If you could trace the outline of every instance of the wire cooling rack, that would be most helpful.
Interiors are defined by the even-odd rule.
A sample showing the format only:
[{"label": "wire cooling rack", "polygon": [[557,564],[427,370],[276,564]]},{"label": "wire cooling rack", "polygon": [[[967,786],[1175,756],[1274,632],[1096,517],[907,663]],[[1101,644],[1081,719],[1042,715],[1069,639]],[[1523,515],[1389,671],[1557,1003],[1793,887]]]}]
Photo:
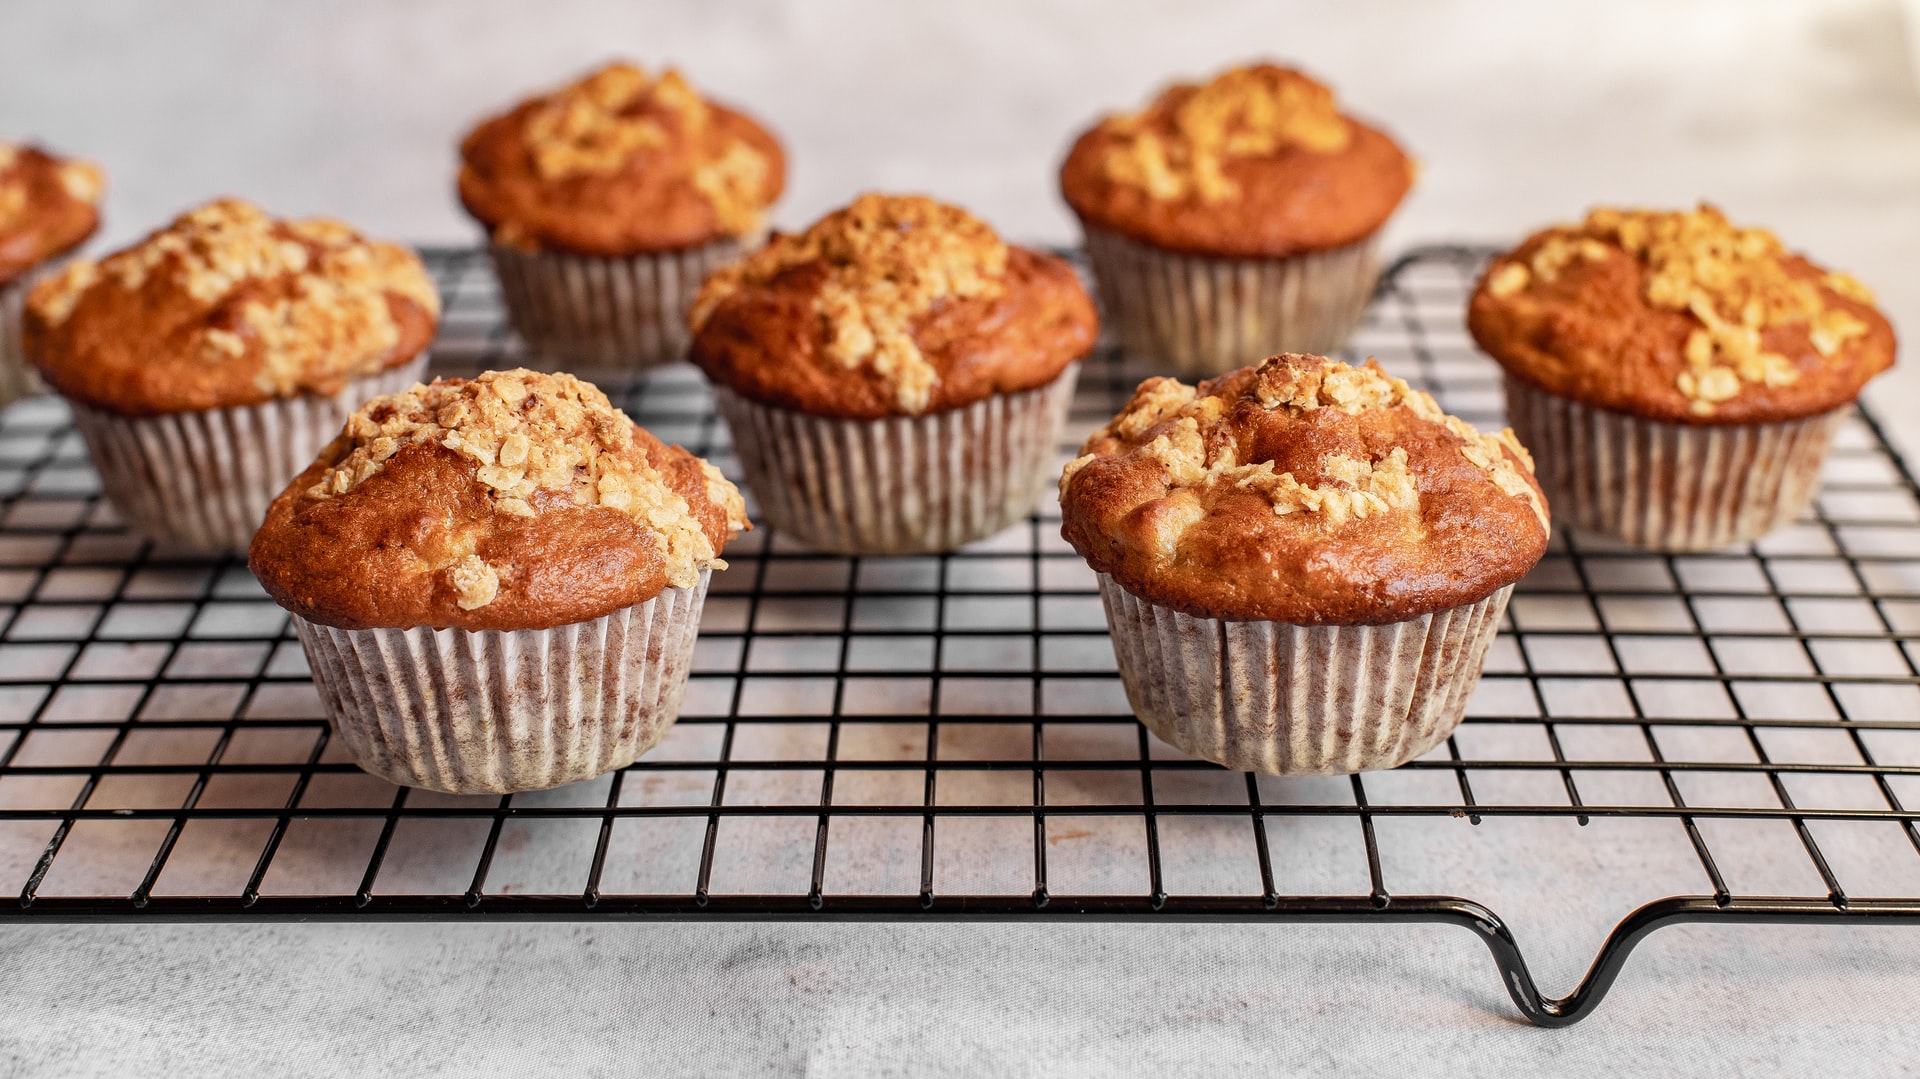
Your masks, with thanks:
[{"label": "wire cooling rack", "polygon": [[[762,528],[733,546],[711,589],[682,718],[663,744],[627,770],[567,789],[506,797],[453,797],[395,787],[357,771],[332,740],[289,623],[238,561],[189,561],[124,534],[105,504],[62,404],[42,397],[0,415],[0,891],[0,920],[489,917],[1096,918],[1452,922],[1481,935],[1523,1015],[1546,1026],[1572,1022],[1595,1006],[1640,938],[1672,921],[1920,921],[1920,493],[1865,413],[1846,424],[1810,515],[1750,548],[1693,556],[1651,555],[1564,533],[1518,590],[1465,723],[1443,747],[1393,772],[1306,780],[1251,776],[1183,758],[1130,719],[1090,571],[1057,537],[1057,507],[952,555],[853,559],[813,555]],[[1427,248],[1394,266],[1351,352],[1374,356],[1477,424],[1499,424],[1500,384],[1465,336],[1460,317],[1481,253]],[[457,374],[520,363],[483,259],[468,250],[430,256],[448,303],[435,369]],[[738,472],[699,376],[679,368],[601,383],[641,424]],[[1150,372],[1105,351],[1088,361],[1061,459]],[[1568,997],[1540,993],[1500,910],[1573,978],[1598,939],[1598,955]]]}]

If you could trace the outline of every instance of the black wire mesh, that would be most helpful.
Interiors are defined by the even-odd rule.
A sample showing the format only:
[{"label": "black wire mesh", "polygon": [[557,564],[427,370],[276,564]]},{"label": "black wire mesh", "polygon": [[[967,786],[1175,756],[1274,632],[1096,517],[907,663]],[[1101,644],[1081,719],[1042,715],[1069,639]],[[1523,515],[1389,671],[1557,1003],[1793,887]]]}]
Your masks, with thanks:
[{"label": "black wire mesh", "polygon": [[[1250,776],[1183,758],[1133,722],[1120,689],[1091,573],[1057,536],[1057,507],[950,556],[872,559],[814,555],[760,529],[727,552],[733,568],[714,576],[682,719],[662,745],[627,770],[558,791],[484,799],[401,789],[358,772],[331,741],[294,634],[239,561],[183,560],[120,531],[60,403],[43,397],[0,415],[0,891],[0,919],[355,917],[1099,917],[1453,921],[1483,934],[1521,1011],[1542,1024],[1570,1022],[1594,1006],[1638,938],[1672,920],[1920,919],[1920,545],[1920,492],[1865,413],[1845,426],[1810,515],[1750,548],[1687,557],[1649,554],[1563,533],[1518,591],[1465,724],[1442,748],[1394,772],[1308,780]],[[1499,424],[1500,383],[1463,333],[1460,314],[1481,253],[1428,248],[1394,267],[1354,344],[1476,424]],[[461,374],[520,362],[482,257],[444,250],[430,256],[448,304],[434,370]],[[1524,913],[1587,904],[1614,929],[1578,991],[1558,1001],[1540,995],[1495,904]],[[700,377],[680,368],[598,381],[638,422],[738,473]],[[1087,362],[1062,458],[1150,372],[1105,351]]]}]

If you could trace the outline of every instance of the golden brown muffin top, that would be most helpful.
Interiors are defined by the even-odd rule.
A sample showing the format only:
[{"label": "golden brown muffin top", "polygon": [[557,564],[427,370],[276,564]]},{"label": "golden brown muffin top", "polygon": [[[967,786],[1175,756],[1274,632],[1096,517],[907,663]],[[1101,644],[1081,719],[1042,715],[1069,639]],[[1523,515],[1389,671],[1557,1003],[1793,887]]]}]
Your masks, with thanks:
[{"label": "golden brown muffin top", "polygon": [[1433,398],[1384,373],[1374,361],[1358,368],[1320,357],[1286,353],[1192,387],[1171,378],[1148,378],[1113,421],[1091,436],[1061,476],[1062,535],[1090,564],[1138,596],[1203,617],[1310,624],[1388,623],[1477,601],[1522,577],[1545,552],[1549,515],[1528,454],[1508,430],[1489,436],[1441,410]]},{"label": "golden brown muffin top", "polygon": [[710,377],[752,400],[820,415],[859,419],[922,414],[958,408],[989,396],[1042,386],[1091,349],[1098,326],[1092,303],[1071,267],[1062,260],[1005,244],[987,225],[958,208],[923,197],[869,194],[795,235],[777,235],[759,252],[710,276],[691,311],[692,358]]},{"label": "golden brown muffin top", "polygon": [[1060,171],[1063,196],[1084,222],[1169,249],[1229,257],[1278,257],[1354,244],[1378,230],[1408,192],[1414,173],[1414,163],[1382,132],[1340,113],[1329,88],[1300,72],[1268,63],[1228,70],[1204,85],[1177,84],[1166,89],[1144,111],[1108,116],[1076,141]]},{"label": "golden brown muffin top", "polygon": [[105,185],[99,168],[84,161],[61,159],[39,148],[0,140],[0,288],[12,283],[42,263],[77,247],[96,231],[99,221],[98,205]]},{"label": "golden brown muffin top", "polygon": [[415,386],[406,392],[372,399],[351,416],[341,435],[275,500],[251,546],[250,567],[278,602],[309,620],[339,627],[534,629],[585,621],[652,599],[667,587],[691,587],[706,568],[726,568],[719,552],[748,524],[741,495],[711,464],[640,429],[593,386],[572,376],[519,369]]},{"label": "golden brown muffin top", "polygon": [[1700,424],[1775,422],[1829,411],[1853,400],[1868,380],[1893,364],[1894,331],[1862,284],[1791,253],[1768,230],[1733,226],[1716,208],[1704,204],[1693,212],[1594,209],[1581,224],[1544,229],[1490,265],[1469,303],[1469,326],[1478,343],[1514,376],[1548,392],[1602,408],[1662,420]]},{"label": "golden brown muffin top", "polygon": [[703,98],[672,67],[655,77],[628,63],[612,63],[567,86],[484,121],[463,140],[458,193],[469,212],[490,229],[496,242],[531,250],[543,249],[606,257],[688,248],[723,238],[759,233],[766,208],[777,199],[784,185],[784,155],[773,137],[749,117]]},{"label": "golden brown muffin top", "polygon": [[193,210],[133,246],[99,261],[77,261],[35,287],[28,298],[24,328],[29,358],[60,393],[98,408],[127,415],[149,415],[249,405],[302,394],[333,395],[348,382],[406,362],[428,346],[440,307],[433,283],[417,256],[405,247],[365,239],[346,224],[327,219],[278,220],[245,201],[223,198]]}]

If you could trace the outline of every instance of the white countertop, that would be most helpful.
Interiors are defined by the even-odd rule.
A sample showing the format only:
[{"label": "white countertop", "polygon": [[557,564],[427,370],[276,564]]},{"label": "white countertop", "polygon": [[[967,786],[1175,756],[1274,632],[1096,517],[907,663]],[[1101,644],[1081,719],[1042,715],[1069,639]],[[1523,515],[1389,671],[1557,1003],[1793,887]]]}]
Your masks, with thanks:
[{"label": "white countertop", "polygon": [[[758,0],[713,12],[693,0],[638,6],[607,0],[224,5],[211,2],[26,4],[0,5],[0,130],[96,157],[110,174],[108,243],[123,242],[216,191],[250,196],[283,213],[335,213],[378,233],[436,243],[473,240],[451,197],[452,142],[474,117],[613,54],[680,61],[699,83],[750,107],[785,137],[794,177],[778,221],[797,226],[863,187],[923,189],[972,207],[1010,236],[1071,243],[1075,231],[1053,191],[1052,168],[1069,135],[1100,110],[1137,103],[1158,83],[1259,53],[1299,60],[1401,136],[1423,161],[1420,187],[1388,231],[1389,249],[1436,240],[1504,241],[1598,201],[1673,205],[1705,196],[1873,285],[1898,326],[1920,327],[1920,278],[1907,265],[1920,234],[1920,86],[1899,5],[1886,0],[1687,0],[1548,5],[1519,0],[1370,0],[1342,5],[1224,0],[1184,5],[997,0],[972,6]],[[1229,1064],[1313,1074],[1810,1074],[1842,1062],[1862,1074],[1896,1074],[1920,1061],[1920,929],[1696,928],[1664,929],[1640,947],[1593,1019],[1554,1033],[1519,1023],[1482,945],[1459,929],[1405,926],[643,924],[51,926],[0,927],[0,1074],[189,1071],[660,1074],[1206,1074]],[[1909,362],[1868,394],[1911,458],[1920,445],[1920,365]],[[1522,938],[1547,992],[1564,993],[1598,941],[1578,934],[1546,958]]]}]

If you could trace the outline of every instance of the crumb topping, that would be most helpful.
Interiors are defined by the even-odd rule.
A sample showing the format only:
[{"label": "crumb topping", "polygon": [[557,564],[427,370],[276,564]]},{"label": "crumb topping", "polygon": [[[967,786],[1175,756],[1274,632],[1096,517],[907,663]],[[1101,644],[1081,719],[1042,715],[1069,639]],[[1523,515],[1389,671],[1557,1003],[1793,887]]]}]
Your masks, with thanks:
[{"label": "crumb topping", "polygon": [[491,603],[498,593],[501,570],[474,554],[467,554],[446,571],[455,589],[457,606],[464,610],[474,610]]},{"label": "crumb topping", "polygon": [[1704,204],[1692,211],[1670,212],[1597,208],[1578,226],[1550,235],[1527,262],[1511,261],[1497,268],[1488,280],[1488,293],[1502,299],[1522,293],[1538,282],[1551,283],[1575,259],[1603,260],[1625,254],[1648,268],[1645,297],[1653,306],[1690,313],[1699,324],[1683,346],[1686,366],[1675,378],[1694,415],[1706,416],[1750,386],[1784,387],[1799,381],[1800,371],[1788,357],[1763,347],[1762,333],[1781,326],[1805,326],[1816,354],[1829,358],[1869,330],[1868,324],[1845,309],[1828,303],[1822,289],[1859,303],[1873,303],[1872,293],[1847,274],[1827,273],[1818,284],[1789,274],[1782,263],[1786,253],[1777,237],[1766,229],[1734,227],[1717,208]]},{"label": "crumb topping", "polygon": [[75,200],[96,205],[104,191],[104,179],[98,168],[90,163],[77,161],[71,161],[62,163],[59,173],[59,180],[64,191]]},{"label": "crumb topping", "polygon": [[734,235],[758,233],[764,223],[764,208],[760,199],[770,167],[766,156],[743,141],[733,140],[718,158],[703,161],[694,168],[692,183],[714,209],[722,228]]},{"label": "crumb topping", "polygon": [[[433,443],[474,462],[474,480],[485,488],[496,514],[536,517],[541,503],[551,500],[575,506],[605,507],[627,514],[659,536],[670,586],[692,587],[703,568],[726,568],[685,499],[671,488],[634,441],[632,422],[598,389],[568,374],[545,374],[520,369],[485,373],[472,380],[441,380],[367,402],[349,418],[343,434],[351,449],[306,492],[316,500],[344,496],[381,471],[403,447]],[[472,610],[493,601],[502,571],[469,554],[446,569],[463,609]],[[741,494],[710,464],[702,461],[708,498],[724,512],[735,531],[747,522]]]},{"label": "crumb topping", "polygon": [[1103,164],[1104,174],[1115,183],[1143,189],[1154,200],[1174,201],[1192,197],[1204,203],[1220,203],[1238,195],[1240,189],[1222,170],[1233,159],[1264,156],[1292,146],[1327,154],[1347,147],[1352,129],[1339,112],[1331,89],[1302,73],[1268,64],[1232,69],[1201,86],[1183,84],[1170,87],[1142,112],[1108,118],[1100,126],[1117,140]]},{"label": "crumb topping", "polygon": [[723,227],[735,235],[757,231],[762,219],[761,191],[770,164],[762,153],[736,137],[717,145],[707,137],[712,119],[710,107],[676,69],[668,68],[656,78],[630,63],[613,63],[542,99],[525,115],[524,132],[536,174],[548,181],[616,173],[628,167],[636,153],[682,147],[693,156],[692,183],[713,208]]},{"label": "crumb topping", "polygon": [[707,279],[689,318],[696,333],[724,298],[747,287],[763,286],[793,267],[816,262],[826,265],[828,274],[814,305],[821,323],[827,359],[846,369],[869,366],[888,383],[900,408],[911,415],[925,411],[939,376],[912,338],[914,321],[945,299],[997,297],[1003,289],[1008,248],[987,225],[958,208],[918,196],[889,196],[870,193],[814,224],[802,234],[777,237],[759,252]]},{"label": "crumb topping", "polygon": [[[190,331],[186,344],[212,365],[258,354],[257,389],[275,396],[290,396],[320,375],[368,373],[378,368],[399,342],[401,330],[389,307],[389,296],[403,297],[437,317],[440,300],[418,256],[400,246],[366,240],[350,227],[333,220],[279,221],[245,201],[224,198],[189,212],[136,245],[100,261],[78,260],[34,290],[28,304],[48,327],[65,324],[84,297],[101,287],[148,295],[150,303],[166,303],[165,295],[176,292],[209,312],[204,324]],[[284,289],[263,286],[284,281]]]},{"label": "crumb topping", "polygon": [[1205,394],[1172,378],[1148,378],[1117,417],[1088,440],[1083,455],[1068,464],[1061,480],[1063,489],[1073,475],[1095,458],[1092,447],[1111,438],[1162,466],[1172,489],[1193,493],[1192,499],[1177,500],[1161,524],[1169,550],[1179,532],[1203,515],[1211,499],[1234,489],[1253,490],[1269,499],[1277,515],[1317,514],[1329,530],[1338,530],[1350,521],[1395,511],[1419,512],[1419,498],[1403,447],[1371,460],[1331,453],[1318,462],[1329,482],[1304,484],[1290,472],[1276,472],[1273,461],[1238,461],[1237,442],[1224,428],[1235,399],[1249,396],[1263,407],[1299,414],[1330,408],[1350,415],[1402,407],[1421,420],[1442,426],[1460,440],[1460,453],[1504,493],[1525,500],[1545,526],[1548,519],[1544,504],[1527,477],[1533,470],[1532,458],[1507,429],[1491,436],[1444,412],[1432,397],[1385,373],[1372,361],[1359,369],[1334,360],[1284,355],[1268,359],[1243,388]]},{"label": "crumb topping", "polygon": [[104,178],[97,167],[85,161],[61,160],[27,146],[0,140],[0,233],[15,230],[27,224],[34,212],[30,173],[35,166],[50,168],[62,192],[72,200],[96,206],[104,190]]}]

